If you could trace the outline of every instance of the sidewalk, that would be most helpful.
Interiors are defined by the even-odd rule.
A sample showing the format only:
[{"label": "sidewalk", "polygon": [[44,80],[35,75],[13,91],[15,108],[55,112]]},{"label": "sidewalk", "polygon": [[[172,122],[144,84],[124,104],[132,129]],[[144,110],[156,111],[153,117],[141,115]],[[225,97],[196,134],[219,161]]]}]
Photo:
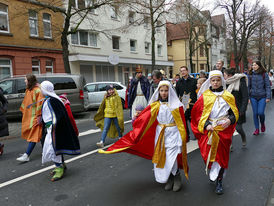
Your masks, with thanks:
[{"label": "sidewalk", "polygon": [[266,205],[267,206],[274,206],[274,182],[272,179],[272,184],[269,194],[268,199]]}]

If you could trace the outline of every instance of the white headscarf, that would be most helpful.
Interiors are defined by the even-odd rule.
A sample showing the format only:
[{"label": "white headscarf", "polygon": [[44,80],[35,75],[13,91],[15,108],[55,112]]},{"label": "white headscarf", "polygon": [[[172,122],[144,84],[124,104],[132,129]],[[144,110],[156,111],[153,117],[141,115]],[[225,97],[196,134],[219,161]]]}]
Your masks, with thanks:
[{"label": "white headscarf", "polygon": [[64,104],[60,97],[54,92],[54,85],[49,81],[43,81],[40,85],[41,90],[43,95],[46,96],[54,97],[55,98],[62,102]]},{"label": "white headscarf", "polygon": [[159,88],[162,86],[168,86],[169,90],[168,97],[168,105],[171,110],[172,111],[177,108],[183,106],[171,84],[169,81],[163,80],[165,81],[160,81],[157,88],[153,94],[149,102],[149,104],[150,104],[154,102],[159,100]]},{"label": "white headscarf", "polygon": [[209,76],[209,77],[202,85],[199,91],[197,97],[198,95],[198,98],[211,86],[210,81],[211,78],[216,76],[221,77],[221,78],[223,89],[226,89],[226,86],[224,78],[222,72],[218,70],[212,70],[214,71],[210,71]]}]

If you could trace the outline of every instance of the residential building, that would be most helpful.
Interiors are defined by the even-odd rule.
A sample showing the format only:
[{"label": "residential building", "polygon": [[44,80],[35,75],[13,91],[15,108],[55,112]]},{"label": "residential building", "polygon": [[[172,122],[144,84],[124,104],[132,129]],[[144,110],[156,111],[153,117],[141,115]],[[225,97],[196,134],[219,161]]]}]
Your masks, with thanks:
[{"label": "residential building", "polygon": [[64,72],[64,66],[62,56],[62,48],[60,42],[60,34],[57,28],[63,28],[63,17],[61,14],[55,13],[47,9],[44,9],[27,1],[13,0],[0,0],[0,79],[14,75],[23,75],[29,73],[39,74],[40,73],[60,73]]},{"label": "residential building", "polygon": [[[144,76],[151,72],[151,30],[148,17],[138,13],[125,6],[109,7],[111,6],[103,6],[95,10],[90,11],[86,18],[81,24],[77,32],[69,37],[70,44],[69,48],[70,54],[69,59],[72,73],[77,74],[83,74],[87,82],[110,81],[117,81],[127,85],[130,76],[135,76],[135,69],[139,64],[143,69]],[[156,69],[164,69],[167,73],[169,67],[174,65],[168,61],[167,54],[166,35],[166,31],[165,27],[157,28],[155,49],[156,55]],[[77,19],[73,19],[71,26],[72,30],[77,23]],[[82,0],[76,0],[75,4],[76,8]],[[85,0],[85,7],[91,1]]]},{"label": "residential building", "polygon": [[[190,72],[195,73],[199,72],[201,70],[207,70],[207,62],[206,49],[208,49],[209,54],[208,57],[211,65],[211,55],[210,44],[206,44],[207,48],[204,46],[204,37],[202,34],[199,36],[199,40],[195,41],[193,45],[194,49],[192,56],[192,72],[190,69],[190,61],[189,38],[189,22],[184,22],[177,24],[173,24],[167,23],[167,38],[168,52],[168,56],[169,60],[174,62],[173,73],[175,74],[179,73],[180,66],[187,66]],[[198,26],[196,29],[199,30]]]},{"label": "residential building", "polygon": [[211,49],[212,57],[212,64],[215,65],[219,59],[224,61],[224,67],[227,67],[227,63],[226,36],[226,23],[224,14],[219,14],[221,15],[211,16],[211,20],[210,31],[212,38],[212,45]]}]

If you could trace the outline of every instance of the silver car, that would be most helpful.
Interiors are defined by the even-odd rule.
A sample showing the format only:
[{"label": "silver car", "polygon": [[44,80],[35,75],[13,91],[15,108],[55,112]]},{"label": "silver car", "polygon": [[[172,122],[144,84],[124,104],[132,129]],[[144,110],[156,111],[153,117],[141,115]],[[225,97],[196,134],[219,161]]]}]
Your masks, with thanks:
[{"label": "silver car", "polygon": [[[80,75],[56,74],[41,74],[36,76],[39,83],[45,80],[51,81],[54,85],[54,88],[58,96],[59,95],[66,93],[67,97],[71,103],[71,108],[72,112],[80,112],[84,111],[84,96],[83,87],[86,83],[84,77]],[[19,109],[25,95],[26,86],[24,82],[25,76],[16,76],[14,77],[6,78],[0,81],[0,87],[2,88],[4,95],[8,101],[8,107],[7,116],[12,117],[21,116],[21,113]]]},{"label": "silver car", "polygon": [[92,83],[89,83],[84,86],[84,106],[85,110],[87,110],[93,108],[98,108],[100,105],[103,99],[106,92],[106,86],[112,84],[113,86],[117,91],[121,99],[124,108],[125,101],[126,89],[126,87],[125,86],[118,82],[96,82]]}]

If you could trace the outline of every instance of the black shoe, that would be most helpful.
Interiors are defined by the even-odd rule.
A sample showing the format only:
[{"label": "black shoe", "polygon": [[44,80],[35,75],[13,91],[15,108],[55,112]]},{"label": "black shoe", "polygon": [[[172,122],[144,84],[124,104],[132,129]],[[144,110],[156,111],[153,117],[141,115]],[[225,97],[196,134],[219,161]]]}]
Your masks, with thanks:
[{"label": "black shoe", "polygon": [[216,182],[216,186],[215,193],[219,195],[222,195],[223,193],[222,179],[218,179]]},{"label": "black shoe", "polygon": [[174,181],[174,177],[171,173],[168,180],[168,181],[165,186],[165,190],[168,191],[172,189],[173,187]]},{"label": "black shoe", "polygon": [[174,181],[173,190],[174,192],[178,192],[181,188],[182,184],[181,181],[181,177],[180,172],[177,171],[176,175],[174,177]]}]

